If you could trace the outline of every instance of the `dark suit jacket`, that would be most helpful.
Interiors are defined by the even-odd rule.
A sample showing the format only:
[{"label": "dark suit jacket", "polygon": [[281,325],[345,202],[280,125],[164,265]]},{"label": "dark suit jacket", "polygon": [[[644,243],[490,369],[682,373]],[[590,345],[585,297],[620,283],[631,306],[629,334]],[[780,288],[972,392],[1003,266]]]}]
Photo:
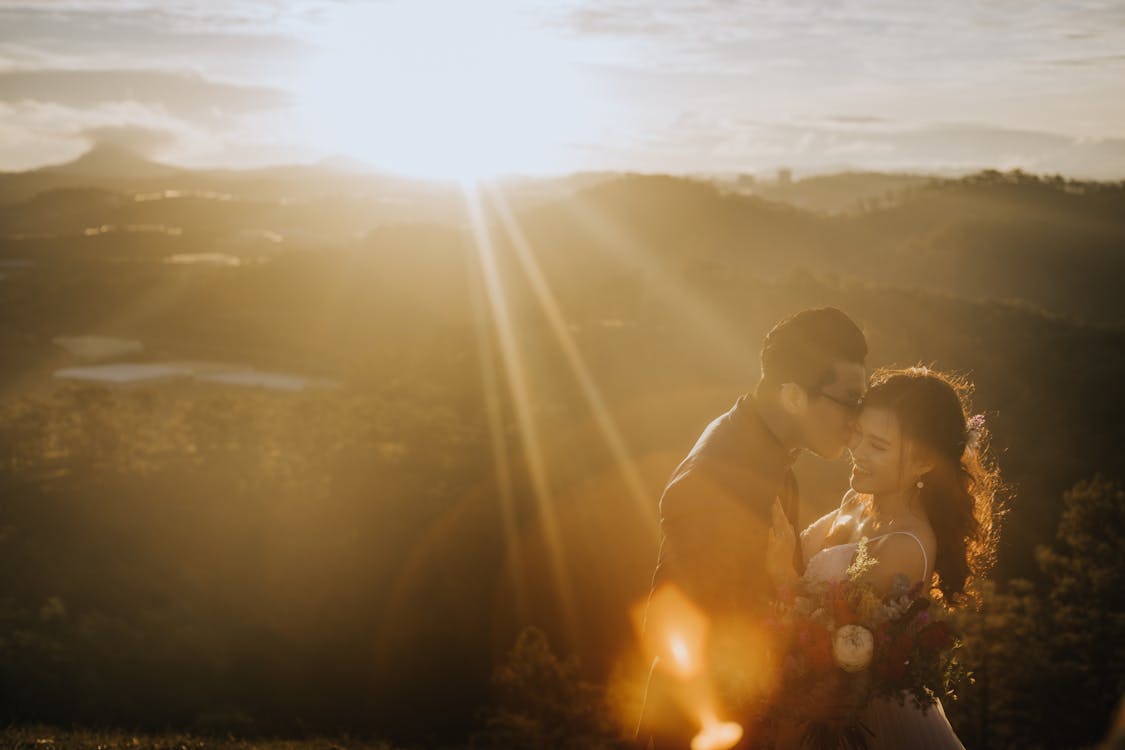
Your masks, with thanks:
[{"label": "dark suit jacket", "polygon": [[[786,450],[759,416],[751,396],[741,396],[731,410],[712,421],[670,479],[660,502],[662,539],[659,559],[652,590],[667,582],[673,582],[709,616],[754,615],[774,596],[765,568],[764,558],[772,504],[779,497],[796,534],[799,499],[796,479],[791,468],[796,453]],[[795,564],[800,568],[800,554],[795,555]]]},{"label": "dark suit jacket", "polygon": [[[671,582],[697,605],[713,624],[761,621],[775,592],[765,567],[765,552],[773,502],[778,497],[795,531],[799,501],[796,479],[791,468],[796,452],[789,452],[770,431],[756,409],[752,396],[742,396],[729,411],[711,422],[673,474],[660,501],[662,539],[652,592]],[[656,670],[651,679],[639,737],[643,746],[651,735],[657,747],[682,745],[696,729],[690,716],[683,715],[680,727],[670,726],[670,715],[678,709],[665,697],[676,688]],[[663,725],[664,739],[651,727]],[[795,565],[801,569],[799,548],[795,553]]]}]

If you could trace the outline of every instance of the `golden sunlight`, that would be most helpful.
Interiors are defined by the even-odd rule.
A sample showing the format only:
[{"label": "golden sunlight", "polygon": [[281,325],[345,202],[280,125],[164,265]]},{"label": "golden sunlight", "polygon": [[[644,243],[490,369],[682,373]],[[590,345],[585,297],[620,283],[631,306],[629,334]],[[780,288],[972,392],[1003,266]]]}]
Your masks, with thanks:
[{"label": "golden sunlight", "polygon": [[558,599],[563,608],[566,629],[569,636],[575,637],[578,631],[574,605],[573,587],[570,580],[539,434],[533,415],[533,402],[523,361],[495,255],[495,251],[481,203],[481,194],[474,185],[464,181],[462,185],[475,247],[496,332],[504,369],[520,429],[519,434],[526,454],[530,476],[539,513],[538,520],[547,544],[552,573]]},{"label": "golden sunlight", "polygon": [[492,200],[504,231],[513,248],[539,304],[564,355],[602,434],[629,489],[631,497],[638,511],[638,515],[645,527],[655,538],[659,532],[655,509],[648,496],[643,482],[619,429],[571,332],[557,299],[536,259],[536,254],[528,241],[504,195],[500,190],[486,186],[485,191]]},{"label": "golden sunlight", "polygon": [[532,28],[517,5],[505,3],[468,3],[392,2],[343,8],[321,32],[316,44],[321,53],[304,68],[298,102],[309,142],[364,161],[376,168],[419,177],[450,179],[479,179],[506,172],[564,171],[575,166],[566,162],[563,150],[592,126],[594,107],[583,93],[569,47],[540,28]]},{"label": "golden sunlight", "polygon": [[692,750],[728,750],[733,747],[741,740],[743,733],[742,727],[734,722],[720,722],[713,720],[705,723],[702,729],[692,740],[690,746]]},{"label": "golden sunlight", "polygon": [[692,671],[693,660],[689,649],[683,637],[678,635],[673,635],[670,640],[670,648],[673,659],[682,671],[686,673]]},{"label": "golden sunlight", "polygon": [[661,668],[670,671],[684,681],[698,676],[703,665],[703,655],[708,637],[709,623],[702,611],[674,585],[664,585],[649,600],[636,603],[631,612],[634,629],[648,658],[656,657]]}]

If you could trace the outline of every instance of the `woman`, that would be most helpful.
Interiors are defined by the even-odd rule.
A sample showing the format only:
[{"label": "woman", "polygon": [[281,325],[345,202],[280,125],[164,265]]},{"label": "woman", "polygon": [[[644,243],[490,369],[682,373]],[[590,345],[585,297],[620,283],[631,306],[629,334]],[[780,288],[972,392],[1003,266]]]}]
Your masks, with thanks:
[{"label": "woman", "polygon": [[[953,608],[971,601],[971,584],[981,579],[994,558],[999,516],[995,500],[1001,480],[986,452],[983,417],[967,418],[968,386],[947,375],[920,367],[902,370],[881,370],[874,375],[850,447],[853,463],[850,487],[839,508],[816,521],[799,535],[808,578],[827,581],[843,579],[863,537],[868,540],[868,552],[876,561],[867,578],[883,594],[904,583],[922,583]],[[908,699],[903,707],[893,700],[876,700],[861,714],[861,720],[874,734],[869,748],[963,748],[947,719],[940,702],[924,712]],[[796,576],[790,562],[796,541],[789,525],[776,522],[780,510],[775,508],[775,524],[770,536],[769,557],[771,572],[779,584]]]}]

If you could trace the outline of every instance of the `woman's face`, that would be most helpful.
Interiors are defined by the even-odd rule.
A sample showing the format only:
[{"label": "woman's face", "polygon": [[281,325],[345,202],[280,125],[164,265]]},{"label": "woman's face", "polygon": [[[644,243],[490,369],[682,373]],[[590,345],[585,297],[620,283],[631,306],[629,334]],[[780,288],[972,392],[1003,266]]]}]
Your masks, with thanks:
[{"label": "woman's face", "polygon": [[865,494],[881,494],[898,492],[918,480],[911,476],[905,464],[908,452],[904,443],[898,418],[890,409],[875,407],[865,407],[858,417],[849,447],[853,463],[850,485],[855,491]]}]

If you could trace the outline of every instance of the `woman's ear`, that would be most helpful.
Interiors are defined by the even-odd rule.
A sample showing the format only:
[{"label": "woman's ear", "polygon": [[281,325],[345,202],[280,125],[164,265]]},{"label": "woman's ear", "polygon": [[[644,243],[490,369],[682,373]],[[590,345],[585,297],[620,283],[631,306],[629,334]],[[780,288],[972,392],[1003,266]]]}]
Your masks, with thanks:
[{"label": "woman's ear", "polygon": [[788,382],[781,385],[779,391],[779,402],[786,413],[792,416],[798,416],[804,413],[808,406],[808,396],[804,388],[796,383]]},{"label": "woman's ear", "polygon": [[921,477],[931,472],[935,467],[935,463],[930,455],[929,451],[923,450],[913,445],[908,445],[908,460],[907,465],[910,476],[915,477]]}]

